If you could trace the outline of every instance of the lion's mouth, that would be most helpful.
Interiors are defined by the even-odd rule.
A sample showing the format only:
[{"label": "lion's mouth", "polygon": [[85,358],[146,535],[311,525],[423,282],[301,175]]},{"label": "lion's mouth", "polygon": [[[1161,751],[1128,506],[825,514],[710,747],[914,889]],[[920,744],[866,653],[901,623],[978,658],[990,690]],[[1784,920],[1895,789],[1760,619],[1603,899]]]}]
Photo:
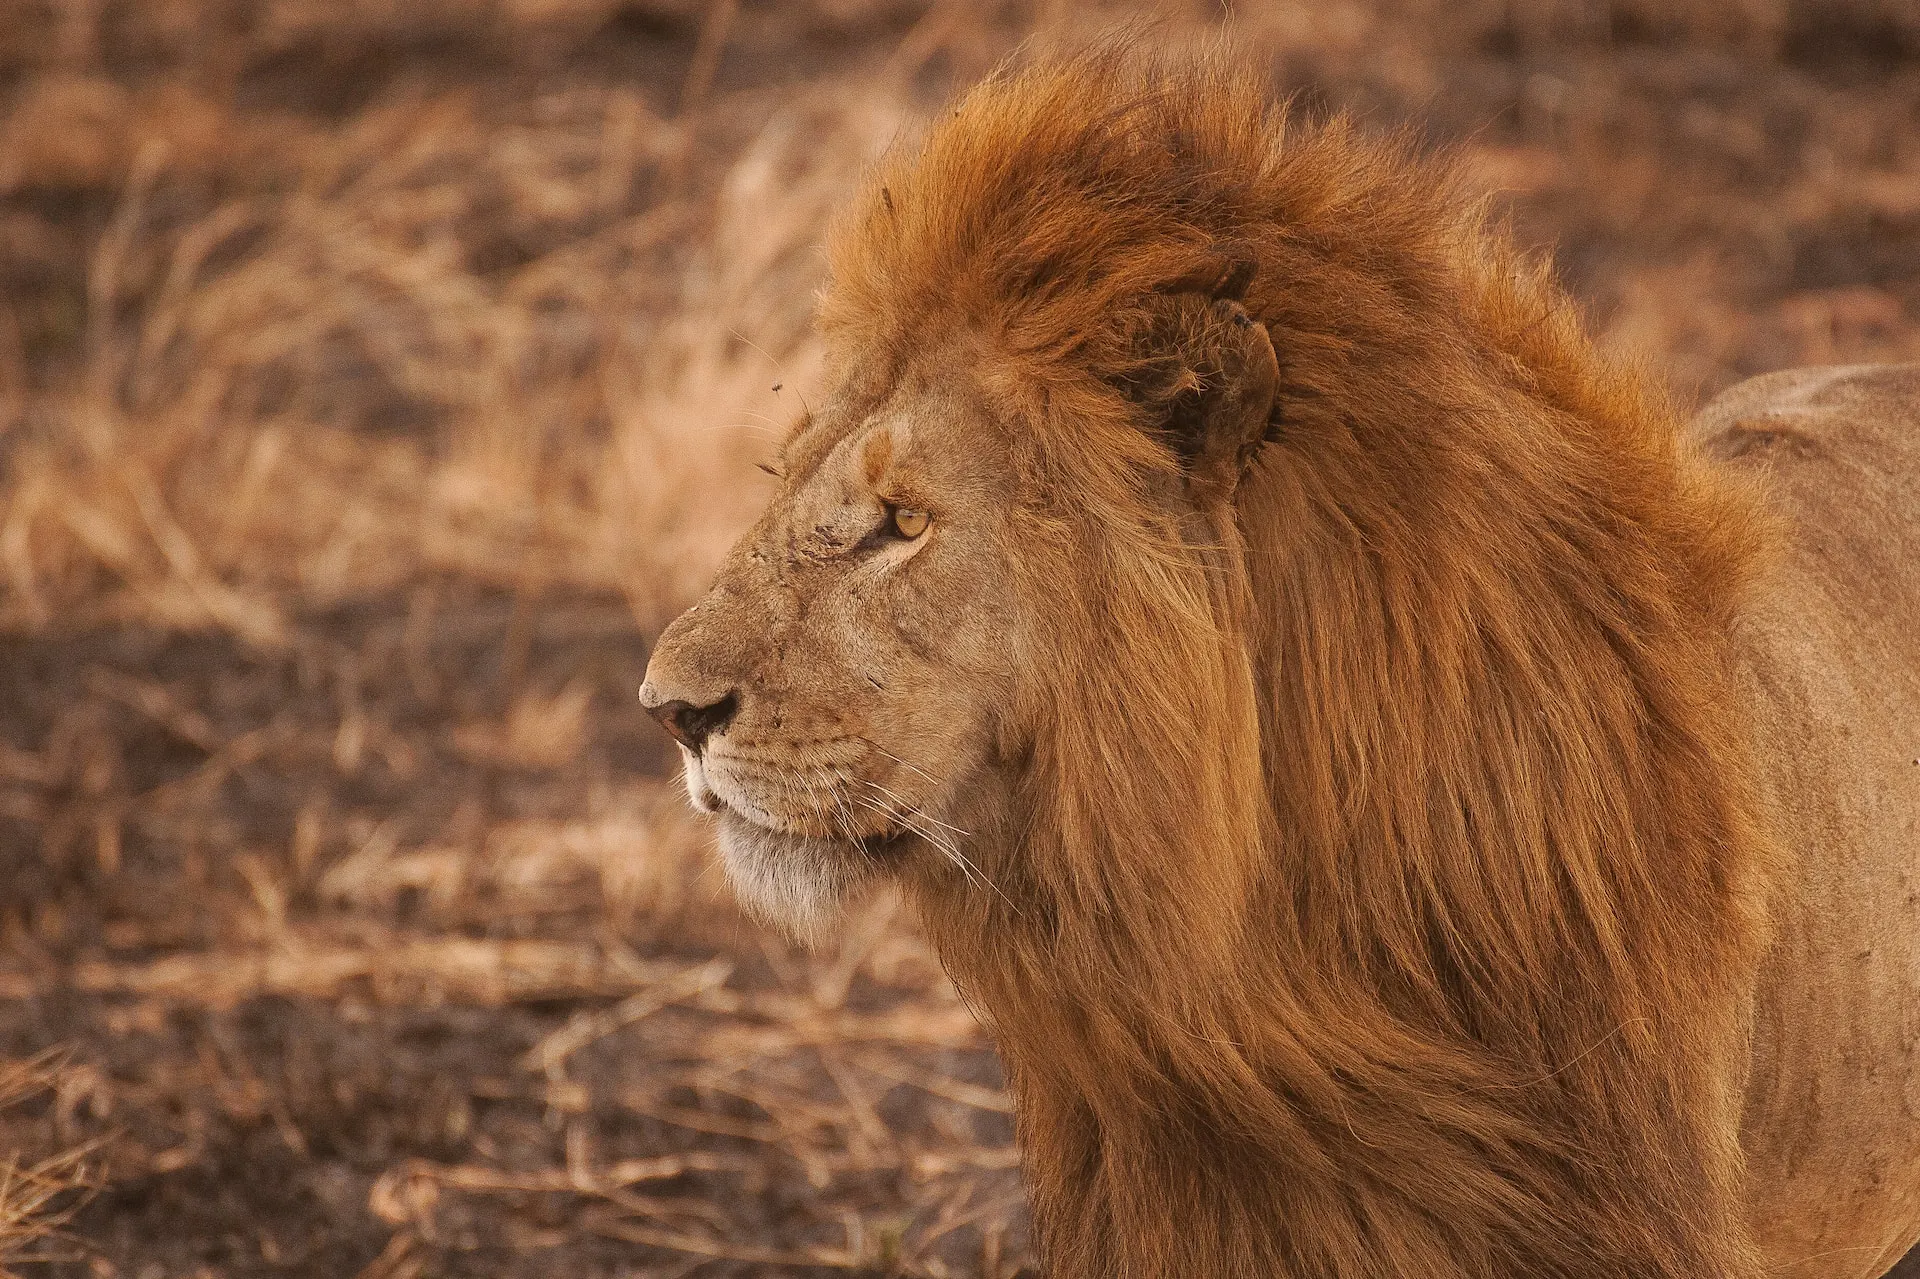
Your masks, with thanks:
[{"label": "lion's mouth", "polygon": [[758,834],[799,845],[852,850],[877,863],[897,856],[907,848],[916,833],[908,824],[889,818],[880,830],[863,833],[836,830],[825,834],[805,831],[758,804],[751,795],[712,773],[704,757],[682,748],[686,787],[693,807]]},{"label": "lion's mouth", "polygon": [[876,860],[884,860],[902,852],[913,837],[913,832],[903,827],[896,827],[881,833],[858,837],[853,842],[866,855]]},{"label": "lion's mouth", "polygon": [[854,850],[875,861],[886,860],[903,852],[914,837],[914,832],[904,826],[892,825],[881,831],[859,835],[845,834],[822,835],[799,832],[765,819],[710,792],[710,811],[762,834],[823,847],[838,847]]},{"label": "lion's mouth", "polygon": [[754,805],[729,800],[704,779],[690,776],[688,789],[693,803],[698,810],[735,823],[761,835],[822,847],[838,847],[853,850],[874,861],[888,860],[904,852],[916,833],[902,823],[890,822],[881,830],[862,834],[838,833],[827,835],[801,832],[757,809]]}]

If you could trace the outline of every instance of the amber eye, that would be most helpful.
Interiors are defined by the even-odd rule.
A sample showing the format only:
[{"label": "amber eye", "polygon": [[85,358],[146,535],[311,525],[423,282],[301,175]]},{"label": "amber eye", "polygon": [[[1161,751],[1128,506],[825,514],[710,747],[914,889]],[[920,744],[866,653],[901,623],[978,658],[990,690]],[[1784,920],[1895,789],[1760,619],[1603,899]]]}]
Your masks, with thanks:
[{"label": "amber eye", "polygon": [[930,516],[926,511],[903,508],[894,508],[892,512],[892,521],[894,529],[900,537],[909,540],[917,538],[925,532],[930,522]]}]

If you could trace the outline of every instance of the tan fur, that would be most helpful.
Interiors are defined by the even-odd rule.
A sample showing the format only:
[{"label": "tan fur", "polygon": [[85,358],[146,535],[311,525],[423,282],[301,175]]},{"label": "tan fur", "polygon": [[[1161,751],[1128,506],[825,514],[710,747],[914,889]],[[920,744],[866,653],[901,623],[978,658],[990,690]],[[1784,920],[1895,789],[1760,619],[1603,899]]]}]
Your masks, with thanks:
[{"label": "tan fur", "polygon": [[[906,883],[950,971],[995,1030],[1017,1101],[1036,1224],[1055,1276],[1748,1276],[1761,1274],[1739,1139],[1753,1003],[1786,831],[1776,774],[1755,767],[1744,709],[1753,667],[1728,639],[1766,569],[1755,489],[1685,450],[1674,414],[1633,371],[1600,360],[1544,268],[1521,259],[1436,169],[1345,126],[1297,127],[1231,68],[1094,53],[992,78],[912,151],[887,160],[834,232],[821,324],[835,354],[833,395],[786,445],[783,492],[730,559],[713,593],[661,637],[642,700],[738,706],[688,767],[696,799],[717,808],[728,863],[749,905],[815,933],[850,895],[882,877]],[[888,504],[931,512],[920,539],[885,537]]]},{"label": "tan fur", "polygon": [[1693,430],[1712,455],[1765,478],[1786,530],[1765,590],[1741,614],[1735,632],[1741,693],[1763,751],[1766,797],[1799,858],[1781,892],[1779,935],[1761,978],[1744,1126],[1754,1222],[1776,1275],[1877,1276],[1920,1236],[1920,366],[1802,370],[1755,379],[1725,393],[1703,412]]}]

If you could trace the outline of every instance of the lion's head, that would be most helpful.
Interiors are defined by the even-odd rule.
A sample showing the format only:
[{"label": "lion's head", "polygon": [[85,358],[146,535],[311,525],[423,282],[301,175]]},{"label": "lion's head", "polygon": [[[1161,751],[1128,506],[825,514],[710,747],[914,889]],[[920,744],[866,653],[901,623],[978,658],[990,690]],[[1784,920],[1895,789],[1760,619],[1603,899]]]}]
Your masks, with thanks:
[{"label": "lion's head", "polygon": [[1246,272],[1227,262],[1209,288],[1178,280],[1111,317],[1123,367],[1039,370],[1010,356],[1003,336],[962,327],[890,360],[861,349],[841,356],[841,388],[794,429],[780,453],[778,496],[727,559],[711,592],[666,630],[652,656],[641,700],[679,742],[693,804],[716,815],[725,862],[744,901],[799,934],[816,934],[850,895],[882,873],[1007,898],[1003,865],[978,865],[975,834],[1008,824],[1034,761],[1039,731],[1088,662],[1126,660],[1099,633],[1142,624],[1167,638],[1211,619],[1204,586],[1190,579],[1186,617],[1113,613],[1144,561],[1176,580],[1203,568],[1233,533],[1226,500],[1268,424],[1278,376],[1271,342],[1235,296]]},{"label": "lion's head", "polygon": [[[1131,65],[1114,56],[1080,62],[1075,73],[985,84],[923,142],[883,163],[832,232],[832,282],[819,311],[834,386],[784,445],[779,496],[726,562],[714,590],[661,636],[642,699],[680,741],[694,803],[717,813],[725,859],[746,902],[800,932],[816,931],[848,896],[880,874],[904,878],[935,901],[1045,924],[1062,909],[1149,914],[1170,938],[1181,932],[1230,945],[1264,805],[1236,491],[1276,426],[1281,378],[1264,311],[1275,295],[1258,247],[1230,232],[1259,211],[1245,175],[1169,221],[1207,178],[1227,173],[1245,137],[1189,135],[1185,151],[1141,146],[1168,103],[1148,94],[1115,111],[1110,99]],[[1104,846],[1112,831],[1212,848],[1205,872],[1164,857],[1134,865]],[[1209,83],[1245,106],[1238,73],[1216,67]],[[1259,103],[1235,130],[1264,129]]]},{"label": "lion's head", "polygon": [[1020,482],[1012,465],[1016,442],[1003,423],[943,367],[877,404],[838,395],[797,427],[781,452],[777,498],[727,559],[711,592],[667,629],[651,658],[641,700],[678,740],[692,802],[717,816],[721,847],[738,893],[756,911],[801,933],[817,932],[847,896],[885,869],[928,855],[958,857],[954,834],[995,776],[1031,633],[1029,612],[1014,595]]}]

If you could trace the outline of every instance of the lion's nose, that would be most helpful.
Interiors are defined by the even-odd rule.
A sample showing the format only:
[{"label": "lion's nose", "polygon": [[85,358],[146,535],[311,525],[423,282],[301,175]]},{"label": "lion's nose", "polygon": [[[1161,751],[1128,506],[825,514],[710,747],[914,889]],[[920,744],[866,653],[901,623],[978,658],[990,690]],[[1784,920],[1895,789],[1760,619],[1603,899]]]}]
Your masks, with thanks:
[{"label": "lion's nose", "polygon": [[716,701],[701,707],[685,700],[675,699],[654,702],[651,695],[657,692],[649,683],[641,689],[641,700],[644,708],[680,743],[697,754],[701,752],[709,735],[724,729],[738,711],[740,698],[737,691],[731,691]]}]

